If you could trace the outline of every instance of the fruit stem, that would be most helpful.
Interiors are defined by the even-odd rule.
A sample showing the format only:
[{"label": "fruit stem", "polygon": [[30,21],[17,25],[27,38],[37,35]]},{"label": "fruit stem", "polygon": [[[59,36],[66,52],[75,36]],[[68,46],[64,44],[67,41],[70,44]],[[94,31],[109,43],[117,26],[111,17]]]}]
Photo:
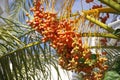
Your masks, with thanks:
[{"label": "fruit stem", "polygon": [[92,16],[87,15],[85,16],[86,18],[87,19],[92,22],[101,27],[102,28],[103,28],[109,32],[112,33],[114,32],[114,29],[113,29],[107,25],[99,21],[94,18],[90,17]]},{"label": "fruit stem", "polygon": [[[84,15],[89,15],[93,14],[97,12],[102,13],[111,13],[120,14],[120,12],[118,12],[112,8],[108,7],[103,7],[105,8],[99,8],[95,9],[87,10],[82,11],[83,14],[84,12]],[[73,13],[72,12],[71,17],[78,16],[79,15],[78,11],[77,13]]]},{"label": "fruit stem", "polygon": [[116,49],[120,49],[120,46],[89,46],[91,47],[87,47],[91,49],[96,48],[103,48]]},{"label": "fruit stem", "polygon": [[108,7],[102,7],[104,8],[100,8],[88,10],[81,11],[86,15],[90,15],[96,13],[96,12],[101,13],[111,13],[120,14],[120,12],[119,12],[112,8]]},{"label": "fruit stem", "polygon": [[103,37],[108,38],[112,38],[120,40],[120,37],[114,35],[110,33],[82,33],[81,36],[84,37],[88,36],[89,37]]},{"label": "fruit stem", "polygon": [[119,12],[120,12],[120,4],[112,0],[99,0],[100,2],[105,3],[105,4]]}]

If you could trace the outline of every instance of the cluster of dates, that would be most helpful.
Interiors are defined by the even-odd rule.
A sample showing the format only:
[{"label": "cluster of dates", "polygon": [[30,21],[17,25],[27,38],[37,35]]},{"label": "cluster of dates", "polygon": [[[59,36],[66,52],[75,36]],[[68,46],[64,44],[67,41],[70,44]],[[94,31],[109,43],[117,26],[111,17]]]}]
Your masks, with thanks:
[{"label": "cluster of dates", "polygon": [[[108,60],[107,59],[103,57],[100,56],[103,54],[95,53],[97,54],[92,54],[92,52],[86,46],[88,45],[82,43],[82,39],[81,35],[76,32],[75,33],[75,28],[73,28],[74,24],[74,21],[69,19],[57,19],[57,13],[56,13],[53,11],[46,11],[40,2],[35,2],[35,4],[33,8],[31,8],[34,14],[34,19],[32,20],[28,20],[27,23],[33,28],[37,31],[43,36],[42,41],[44,42],[49,41],[51,42],[51,46],[55,49],[56,49],[57,53],[59,57],[59,63],[63,69],[70,70],[77,72],[84,72],[84,78],[87,79],[92,80],[96,80],[102,77],[103,72],[107,69],[108,66],[106,65],[104,65],[104,61]],[[95,69],[97,69],[97,72],[94,72]]]}]

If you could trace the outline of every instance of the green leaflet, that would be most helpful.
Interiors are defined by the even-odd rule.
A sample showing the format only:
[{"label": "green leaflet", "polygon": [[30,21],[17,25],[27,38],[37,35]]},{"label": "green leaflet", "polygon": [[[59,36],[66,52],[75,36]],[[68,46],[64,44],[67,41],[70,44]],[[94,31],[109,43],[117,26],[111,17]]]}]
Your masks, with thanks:
[{"label": "green leaflet", "polygon": [[120,29],[116,29],[113,33],[114,34],[120,36]]},{"label": "green leaflet", "polygon": [[103,80],[120,80],[120,76],[117,72],[113,71],[109,71],[107,72],[106,72]]}]

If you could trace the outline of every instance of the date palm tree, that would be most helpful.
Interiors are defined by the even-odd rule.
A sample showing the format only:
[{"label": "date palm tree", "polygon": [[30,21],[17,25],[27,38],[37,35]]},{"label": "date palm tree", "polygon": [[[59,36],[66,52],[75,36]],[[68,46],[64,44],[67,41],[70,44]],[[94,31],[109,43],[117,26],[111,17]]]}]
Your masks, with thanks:
[{"label": "date palm tree", "polygon": [[[64,76],[60,74],[62,70],[62,74],[64,73],[67,77],[69,79],[72,77],[69,75],[73,73],[68,71],[61,69],[58,63],[58,57],[57,52],[54,48],[50,46],[50,41],[48,41],[44,43],[42,42],[42,38],[43,36],[33,28],[30,27],[26,22],[26,20],[35,18],[33,17],[34,13],[30,11],[30,8],[34,6],[33,2],[35,2],[32,0],[0,0],[0,80],[53,80],[56,75],[55,80],[65,80]],[[118,43],[120,39],[120,28],[114,29],[109,26],[115,26],[117,23],[119,27],[120,26],[119,22],[120,22],[119,20],[115,22],[112,24],[107,25],[107,22],[103,23],[100,19],[100,17],[105,15],[105,13],[109,13],[110,15],[108,19],[108,22],[111,22],[115,20],[118,15],[119,17],[120,11],[120,7],[119,0],[110,0],[112,1],[106,0],[102,0],[94,1],[92,4],[92,0],[40,0],[44,5],[46,9],[50,7],[54,7],[54,8],[58,14],[58,19],[63,18],[71,18],[76,21],[75,27],[76,26],[78,26],[78,29],[82,37],[87,37],[87,39],[91,37],[93,37],[96,39],[89,39],[94,41],[93,42],[94,44],[97,38],[99,43],[102,37],[103,44],[105,37],[107,40],[106,45],[102,45],[102,46],[99,44],[90,46],[89,48],[94,51],[95,50],[102,49],[100,50],[107,53],[106,57],[108,58],[107,64],[109,65],[108,71],[111,70],[120,70],[118,67],[120,66],[119,62],[120,50],[120,46]],[[104,7],[100,8],[92,9],[88,8],[92,6],[97,3],[98,4],[103,4]],[[109,80],[106,77],[111,75],[107,74],[106,73],[105,78],[105,80]],[[85,27],[84,28],[79,30],[80,26],[85,26]],[[81,79],[81,75],[77,74],[77,77]],[[28,17],[26,16],[29,12],[30,16]],[[111,41],[116,42],[112,44],[111,43],[113,42],[108,42]],[[90,26],[89,30],[86,26],[89,26]],[[85,5],[90,6],[88,7],[84,6]],[[114,78],[119,78],[120,80],[120,77],[116,77]],[[81,30],[83,30],[82,34]],[[118,76],[120,75],[116,73]],[[115,43],[117,44],[116,46]],[[52,72],[54,71],[55,73]]]}]

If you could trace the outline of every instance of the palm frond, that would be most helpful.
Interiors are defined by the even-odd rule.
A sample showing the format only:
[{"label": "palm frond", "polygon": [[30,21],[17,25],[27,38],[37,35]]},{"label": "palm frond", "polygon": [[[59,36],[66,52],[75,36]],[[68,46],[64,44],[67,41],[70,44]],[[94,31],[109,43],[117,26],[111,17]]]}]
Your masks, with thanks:
[{"label": "palm frond", "polygon": [[[10,10],[10,15],[8,18],[0,17],[5,23],[4,22],[1,26],[0,24],[0,75],[1,73],[0,78],[2,80],[53,80],[54,75],[52,74],[52,70],[56,70],[57,80],[63,80],[60,73],[62,70],[58,69],[60,68],[57,62],[58,56],[57,58],[55,50],[51,47],[50,46],[50,42],[42,43],[41,40],[42,36],[37,32],[33,29],[31,29],[28,25],[27,26],[25,21],[28,19],[25,15],[27,13],[31,13],[29,14],[33,15],[31,11],[28,9],[31,8],[33,5],[33,0],[10,0],[13,1],[9,4]],[[60,5],[61,0],[40,0],[43,1],[46,6],[47,4],[46,8],[49,8],[53,6],[60,16],[67,17],[69,18],[72,15],[68,13],[70,13],[73,5],[74,5],[75,0],[67,0],[62,0],[62,2]],[[103,47],[103,49],[101,49],[109,54],[107,54],[108,60],[108,65],[112,67],[109,68],[112,69],[114,65],[115,62],[119,60],[120,51],[119,48],[114,48],[110,49]],[[62,71],[67,74],[65,75],[69,77],[69,71],[68,73],[64,70]],[[78,74],[79,78],[81,78],[81,75]],[[32,18],[32,17],[33,16],[29,17]]]},{"label": "palm frond", "polygon": [[[5,80],[14,80],[25,79],[30,80],[35,79],[39,80],[37,79],[43,80],[48,79],[52,79],[51,74],[51,67],[57,71],[58,79],[62,79],[60,77],[60,73],[58,67],[57,60],[53,57],[55,53],[55,51],[49,46],[49,42],[45,43],[41,43],[41,38],[40,34],[37,33],[33,30],[27,27],[29,26],[25,25],[22,25],[14,20],[12,21],[9,19],[4,18],[0,17],[8,24],[3,24],[7,26],[1,26],[0,29],[1,34],[0,37],[1,42],[0,47],[1,52],[0,55],[0,72],[1,74],[0,79]],[[21,31],[21,33],[19,32],[17,31]]]},{"label": "palm frond", "polygon": [[[58,75],[59,73],[56,61],[57,60],[52,57],[52,50],[50,46],[48,50],[48,43],[43,44],[40,40],[41,36],[40,36],[33,30],[29,28],[30,27],[21,23],[24,23],[26,19],[25,16],[26,13],[30,13],[29,10],[29,8],[33,5],[32,0],[24,0],[20,1],[18,0],[14,0],[10,5],[11,12],[9,13],[13,14],[8,19],[1,17],[0,18],[2,18],[6,24],[4,24],[8,27],[3,26],[1,29],[1,34],[5,33],[3,34],[5,35],[0,35],[2,37],[1,40],[2,45],[0,45],[1,54],[0,59],[0,72],[1,74],[0,79],[5,80],[17,80],[22,79],[33,80],[31,79],[37,80],[35,79],[40,80],[51,79],[51,65],[57,72]],[[58,80],[60,77],[61,76],[58,76]],[[11,18],[14,16],[14,19]],[[19,20],[19,21],[15,21],[15,20]],[[20,18],[17,17],[20,16]],[[22,22],[19,22],[20,20]],[[18,45],[19,42],[19,47]],[[5,46],[8,45],[7,47]]]},{"label": "palm frond", "polygon": [[111,69],[115,63],[115,62],[119,60],[120,54],[120,49],[104,49],[102,50],[108,53],[107,55],[108,59],[108,63],[110,67],[109,69]]}]

